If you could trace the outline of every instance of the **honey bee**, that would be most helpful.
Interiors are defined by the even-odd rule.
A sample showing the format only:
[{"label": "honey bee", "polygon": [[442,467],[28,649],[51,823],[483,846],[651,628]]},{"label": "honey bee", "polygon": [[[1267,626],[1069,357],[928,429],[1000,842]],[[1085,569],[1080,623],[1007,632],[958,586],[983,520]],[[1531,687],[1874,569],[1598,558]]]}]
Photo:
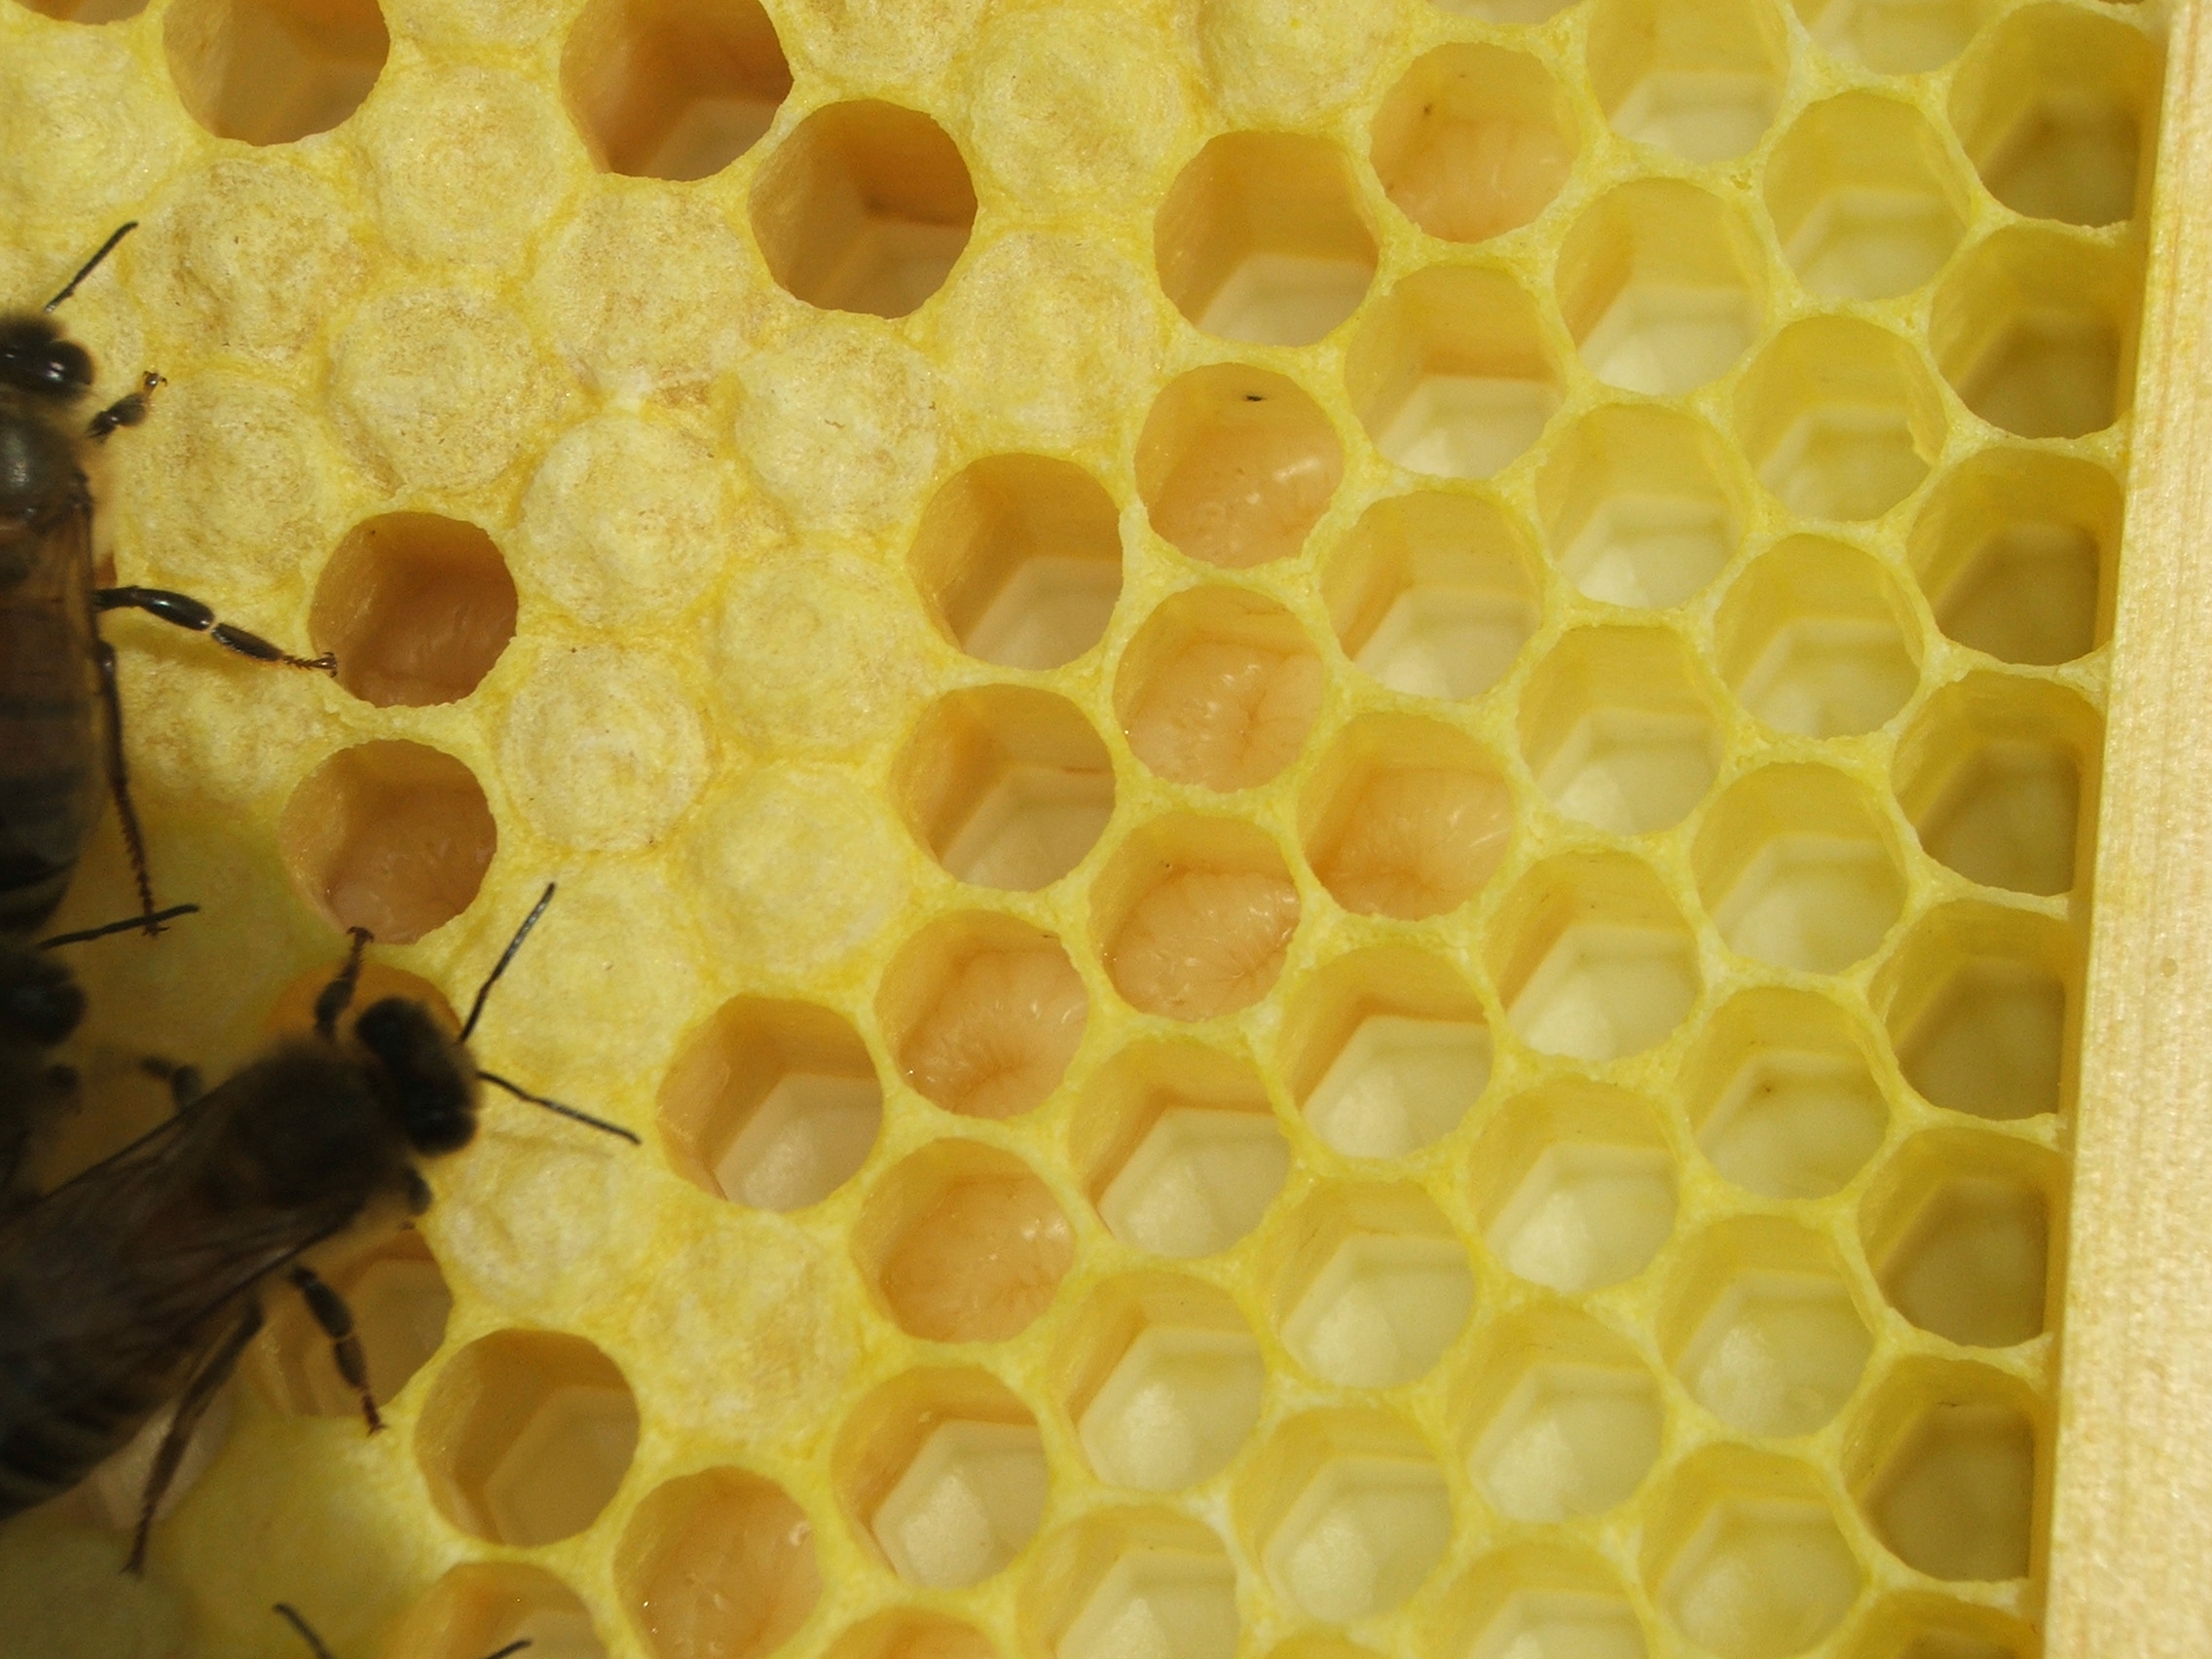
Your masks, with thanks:
[{"label": "honey bee", "polygon": [[[333,1655],[302,1614],[290,1604],[279,1603],[275,1605],[273,1610],[292,1627],[309,1646],[316,1659],[333,1659]],[[531,1639],[523,1638],[510,1642],[492,1653],[485,1659],[504,1659],[532,1645]]]},{"label": "honey bee", "polygon": [[432,1196],[417,1163],[458,1152],[474,1137],[483,1083],[636,1145],[633,1132],[535,1093],[476,1065],[467,1047],[491,992],[554,897],[550,883],[487,977],[458,1036],[449,1032],[421,1001],[388,996],[361,1011],[342,1032],[371,936],[355,928],[344,966],[315,999],[313,1033],[283,1040],[204,1094],[189,1069],[171,1069],[176,1115],[124,1150],[60,1185],[0,1228],[0,1520],[70,1489],[172,1399],[176,1409],[146,1481],[129,1569],[141,1570],[153,1516],[200,1419],[262,1324],[261,1290],[279,1277],[296,1289],[330,1344],[340,1375],[356,1393],[371,1433],[382,1426],[350,1309],[303,1258],[316,1246],[362,1224],[422,1214]]}]

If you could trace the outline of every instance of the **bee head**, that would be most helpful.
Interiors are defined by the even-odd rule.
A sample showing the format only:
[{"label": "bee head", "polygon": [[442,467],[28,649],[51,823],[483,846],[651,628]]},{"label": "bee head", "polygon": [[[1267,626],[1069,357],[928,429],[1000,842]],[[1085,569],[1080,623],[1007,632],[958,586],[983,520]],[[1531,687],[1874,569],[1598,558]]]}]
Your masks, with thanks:
[{"label": "bee head", "polygon": [[93,376],[92,360],[84,348],[65,337],[53,322],[39,315],[0,316],[0,385],[29,395],[61,403],[74,403],[90,391]]},{"label": "bee head", "polygon": [[465,1049],[443,1030],[421,1003],[401,998],[386,998],[369,1007],[353,1022],[353,1037],[378,1062],[384,1078],[384,1096],[410,1147],[424,1157],[456,1152],[467,1144],[475,1131],[479,1093],[474,1067]]},{"label": "bee head", "polygon": [[55,960],[24,950],[0,950],[0,1030],[47,1047],[61,1042],[76,1029],[86,1010],[86,997],[66,968]]}]

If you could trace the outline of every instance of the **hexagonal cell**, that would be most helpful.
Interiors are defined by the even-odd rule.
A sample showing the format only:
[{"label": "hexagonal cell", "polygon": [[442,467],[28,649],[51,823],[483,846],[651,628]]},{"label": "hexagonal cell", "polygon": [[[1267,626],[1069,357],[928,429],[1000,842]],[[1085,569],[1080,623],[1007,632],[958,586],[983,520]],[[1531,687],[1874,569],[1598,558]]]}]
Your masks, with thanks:
[{"label": "hexagonal cell", "polygon": [[2077,857],[2093,842],[2095,790],[2103,728],[2095,710],[2077,694],[2047,682],[1978,672],[1945,687],[1932,698],[1899,742],[1894,760],[1897,797],[1930,855],[1972,881],[2015,892],[2059,896],[2085,884]]},{"label": "hexagonal cell", "polygon": [[1816,41],[1827,52],[1882,74],[1906,75],[1937,70],[1955,58],[1972,37],[1989,9],[1986,0],[1794,0],[1797,13]]},{"label": "hexagonal cell", "polygon": [[1461,266],[1433,266],[1405,278],[1369,312],[1351,341],[1345,368],[1352,408],[1383,456],[1410,471],[1448,478],[1489,478],[1506,467],[1536,442],[1564,395],[1561,376],[1532,298],[1504,272]]},{"label": "hexagonal cell", "polygon": [[1320,138],[1281,132],[1242,132],[1218,135],[1184,168],[1162,202],[1155,223],[1155,250],[1161,288],[1193,325],[1219,338],[1266,346],[1305,346],[1322,339],[1349,316],[1364,298],[1376,269],[1377,245],[1362,213],[1348,160],[1338,147]]},{"label": "hexagonal cell", "polygon": [[[1972,207],[1943,137],[1912,105],[1869,92],[1851,92],[1811,106],[1783,137],[1768,164],[1763,194],[1787,258],[1808,291],[1829,300],[1880,300],[1908,292],[1933,279],[1959,245]],[[1953,0],[1833,0],[1828,11],[1857,15],[1951,5]]]},{"label": "hexagonal cell", "polygon": [[2035,5],[2009,16],[1971,54],[1951,85],[1950,122],[1993,197],[2022,215],[2095,227],[2124,221],[2143,210],[2150,181],[2149,159],[2155,155],[2161,73],[2158,50],[2138,28],[2118,18],[2053,5]]},{"label": "hexagonal cell", "polygon": [[2079,944],[2058,921],[1969,902],[1948,904],[1924,916],[1876,977],[1869,998],[1888,1028],[1904,1079],[1932,1105],[1978,1117],[2007,1121],[2060,1111],[2071,1101],[2076,1061],[2073,1006],[2078,1003]]},{"label": "hexagonal cell", "polygon": [[789,1212],[822,1200],[861,1169],[874,1144],[882,1115],[882,1088],[871,1057],[848,1018],[811,1003],[742,997],[726,1002],[704,1027],[690,1037],[661,1085],[657,1103],[663,1141],[676,1171],[709,1193],[756,1208]]},{"label": "hexagonal cell", "polygon": [[[379,1403],[390,1403],[442,1346],[454,1298],[423,1235],[410,1229],[389,1235],[341,1267],[319,1264],[320,1276],[347,1301],[367,1364],[370,1393]],[[282,1295],[271,1298],[267,1325],[254,1349],[254,1367],[264,1390],[290,1414],[357,1419],[359,1394],[339,1376],[328,1338],[313,1318],[302,1297]]]},{"label": "hexagonal cell", "polygon": [[886,972],[877,997],[882,1028],[906,1081],[936,1105],[964,1116],[1006,1119],[1041,1106],[1059,1086],[1088,1023],[1088,994],[1057,938],[1009,916],[975,912],[941,919],[913,937]]},{"label": "hexagonal cell", "polygon": [[1486,1128],[1467,1163],[1475,1221],[1492,1253],[1515,1274],[1571,1297],[1622,1281],[1643,1272],[1673,1232],[1677,1207],[1675,1163],[1655,1113],[1639,1098],[1606,1086],[1574,1080],[1550,1084],[1517,1098]]},{"label": "hexagonal cell", "polygon": [[627,175],[682,181],[709,178],[745,153],[766,132],[792,87],[792,74],[772,21],[756,0],[711,6],[696,0],[593,0],[571,25],[562,55],[562,87],[571,117],[600,169]]},{"label": "hexagonal cell", "polygon": [[1844,1473],[1876,1536],[1905,1565],[1933,1578],[1971,1583],[2027,1579],[2035,1552],[2039,1450],[2046,1409],[2017,1380],[1979,1366],[1910,1359],[1894,1369],[1870,1404]]},{"label": "hexagonal cell", "polygon": [[1743,447],[1762,483],[1791,511],[1810,518],[1861,521],[1878,519],[1918,489],[1943,446],[1949,421],[1918,352],[1907,341],[1872,324],[1846,317],[1821,316],[1783,329],[1756,358],[1736,390],[1736,421]]},{"label": "hexagonal cell", "polygon": [[1622,855],[1579,854],[1552,858],[1526,873],[1497,914],[1486,952],[1509,1023],[1522,1040],[1540,1051],[1602,1064],[1654,1048],[1681,1024],[1702,992],[1694,937],[1654,872],[1640,861]]},{"label": "hexagonal cell", "polygon": [[1792,1223],[1769,1218],[1748,1218],[1720,1224],[1695,1240],[1675,1267],[1657,1328],[1662,1351],[1693,1398],[1733,1430],[1751,1436],[1797,1436],[1813,1432],[1831,1420],[1857,1387],[1873,1347],[1867,1320],[1852,1297],[1842,1265],[1824,1236]]},{"label": "hexagonal cell", "polygon": [[1124,651],[1115,685],[1115,707],[1132,751],[1160,777],[1227,793],[1255,786],[1274,778],[1298,756],[1319,709],[1326,677],[1312,644],[1288,610],[1261,596],[1226,586],[1200,586],[1174,595],[1156,608]]},{"label": "hexagonal cell", "polygon": [[438,1510],[457,1528],[493,1543],[532,1548],[569,1537],[590,1526],[610,1501],[630,1466],[640,1425],[635,1398],[619,1370],[601,1350],[581,1338],[546,1331],[506,1330],[479,1339],[462,1348],[439,1369],[414,1433],[416,1457]]},{"label": "hexagonal cell", "polygon": [[1659,608],[1672,607],[1697,594],[1731,561],[1738,547],[1748,489],[1717,434],[1687,417],[1646,406],[1617,405],[1599,409],[1584,417],[1556,443],[1538,477],[1537,500],[1555,564],[1584,596],[1621,606]]},{"label": "hexagonal cell", "polygon": [[1864,1636],[1856,1651],[1865,1659],[2031,1659],[2042,1651],[2041,1641],[2025,1626],[1996,1609],[1921,1592],[1904,1592],[1878,1603],[1863,1624]]},{"label": "hexagonal cell", "polygon": [[1815,1647],[1842,1621],[1862,1589],[1863,1573],[1827,1506],[1822,1485],[1812,1469],[1798,1462],[1723,1444],[1700,1453],[1676,1470],[1645,1522],[1641,1551],[1645,1584],[1664,1618],[1690,1642],[1724,1659],[1787,1659]]},{"label": "hexagonal cell", "polygon": [[1024,1549],[1041,1525],[1050,1484],[1045,1451],[1032,1412],[1001,1382],[979,1370],[910,1370],[872,1391],[848,1416],[832,1454],[832,1481],[849,1518],[902,1579],[932,1589],[958,1589],[999,1572]]},{"label": "hexagonal cell", "polygon": [[1435,1637],[1429,1652],[1462,1651],[1466,1659],[1646,1659],[1647,1650],[1637,1611],[1610,1571],[1591,1556],[1557,1548],[1522,1544],[1481,1558],[1452,1592],[1434,1625]]},{"label": "hexagonal cell", "polygon": [[1757,237],[1738,207],[1695,186],[1677,180],[1645,179],[1619,186],[1587,209],[1562,243],[1556,270],[1561,313],[1586,365],[1601,382],[1633,392],[1667,395],[1687,392],[1728,372],[1765,330],[1767,272]]},{"label": "hexagonal cell", "polygon": [[1783,1200],[1825,1198],[1846,1187],[1882,1146],[1890,1115],[1864,1038],[1834,1004],[1804,992],[1769,987],[1741,992],[1715,1014],[1682,1070],[1681,1094],[1700,1148],[1721,1175],[1759,1197]]},{"label": "hexagonal cell", "polygon": [[1055,1659],[1233,1659],[1240,1641],[1235,1568],[1216,1534],[1203,1523],[1165,1510],[1115,1508],[1093,1512],[1049,1538],[1024,1582],[1016,1616],[1023,1651]]},{"label": "hexagonal cell", "polygon": [[1693,656],[1675,633],[1659,628],[1580,629],[1564,635],[1526,684],[1520,709],[1519,731],[1524,756],[1539,788],[1563,814],[1615,834],[1641,834],[1673,827],[1702,799],[1717,771],[1722,742],[1714,698]]},{"label": "hexagonal cell", "polygon": [[1627,1343],[1585,1315],[1549,1309],[1523,1316],[1486,1334],[1487,1362],[1453,1401],[1452,1420],[1464,1425],[1463,1450],[1469,1474],[1493,1509],[1510,1520],[1544,1524],[1600,1514],[1625,1503],[1640,1488],[1659,1455],[1665,1416],[1656,1381]]},{"label": "hexagonal cell", "polygon": [[941,287],[968,241],[977,204],[968,170],[956,145],[929,116],[886,102],[866,100],[820,107],[787,134],[756,173],[751,197],[752,229],[772,276],[795,298],[816,308],[897,317],[912,313]]},{"label": "hexagonal cell", "polygon": [[1749,773],[1733,783],[1709,811],[1693,848],[1692,863],[1704,905],[1723,939],[1739,953],[1787,969],[1819,974],[1838,974],[1876,951],[1901,912],[1906,890],[1899,856],[1887,823],[1865,792],[1843,773],[1820,765],[1775,765]]},{"label": "hexagonal cell", "polygon": [[339,928],[366,927],[382,944],[411,943],[461,914],[474,900],[497,844],[498,830],[478,782],[465,764],[448,754],[410,742],[387,740],[354,745],[332,756],[295,788],[276,825],[278,852],[297,888],[312,905]]},{"label": "hexagonal cell", "polygon": [[2100,645],[2110,632],[2112,586],[2121,526],[2121,489],[2110,471],[2092,461],[2014,448],[1995,448],[1974,455],[1939,478],[1914,523],[1907,553],[1940,628],[1953,640],[2004,661],[2045,666],[2074,660]]},{"label": "hexagonal cell", "polygon": [[1785,19],[1764,0],[1727,0],[1694,5],[1690,0],[1604,0],[1590,17],[1586,58],[1593,88],[1615,132],[1700,164],[1731,160],[1754,148],[1774,117],[1789,60]]},{"label": "hexagonal cell", "polygon": [[499,551],[482,529],[429,513],[393,513],[367,520],[348,533],[318,577],[309,624],[313,649],[338,657],[337,680],[350,694],[378,707],[448,704],[471,693],[502,653],[514,631],[517,602],[515,587]]},{"label": "hexagonal cell", "polygon": [[1463,1329],[1473,1302],[1473,1279],[1464,1249],[1436,1204],[1411,1184],[1324,1184],[1309,1196],[1286,1224],[1285,1252],[1268,1291],[1272,1318],[1285,1346],[1315,1376],[1344,1387],[1393,1388],[1426,1375]]},{"label": "hexagonal cell", "polygon": [[1207,1481],[1231,1461],[1258,1422],[1266,1365],[1251,1331],[1228,1295],[1215,1287],[1176,1275],[1147,1272],[1109,1281],[1092,1292],[1052,1362],[1055,1386],[1092,1471],[1109,1484],[1159,1492],[1178,1491]]},{"label": "hexagonal cell", "polygon": [[1743,707],[1775,730],[1816,738],[1855,735],[1881,727],[1908,701],[1919,683],[1919,629],[1905,598],[1880,562],[1852,546],[1822,537],[1789,536],[1756,560],[1730,588],[1714,621],[1718,667]]},{"label": "hexagonal cell", "polygon": [[1114,787],[1111,758],[1098,735],[1073,702],[1028,686],[978,686],[945,695],[926,710],[895,764],[893,786],[911,831],[949,873],[976,886],[1032,892],[1054,882],[1076,867],[1094,845],[1113,812]]},{"label": "hexagonal cell", "polygon": [[1318,577],[1338,639],[1353,664],[1392,690],[1419,696],[1471,700],[1503,680],[1539,620],[1539,576],[1530,538],[1493,503],[1475,498],[1439,492],[1422,492],[1380,500],[1322,559]]},{"label": "hexagonal cell", "polygon": [[1474,243],[1518,228],[1536,218],[1556,197],[1571,170],[1577,146],[1572,107],[1565,92],[1535,57],[1486,45],[1464,42],[1440,48],[1416,61],[1386,95],[1374,121],[1371,160],[1386,195],[1422,230],[1444,240]]},{"label": "hexagonal cell", "polygon": [[650,1493],[637,1508],[615,1551],[614,1583],[653,1659],[763,1659],[804,1623],[820,1597],[821,1581],[810,1522],[804,1511],[775,1483],[745,1470],[719,1466],[668,1482]]},{"label": "hexagonal cell", "polygon": [[1404,1421],[1376,1410],[1310,1412],[1280,1426],[1238,1486],[1235,1506],[1241,1529],[1277,1593],[1309,1618],[1340,1627],[1389,1611],[1407,1600],[1429,1576],[1453,1539],[1453,1512],[1443,1473],[1425,1442]]},{"label": "hexagonal cell", "polygon": [[1134,1044],[1094,1074],[1070,1124],[1069,1156],[1109,1231],[1124,1243],[1161,1256],[1198,1257],[1228,1249],[1255,1227],[1288,1175],[1290,1151],[1272,1116],[1264,1085],[1247,1064],[1195,1043],[1165,1042]]},{"label": "hexagonal cell", "polygon": [[1483,748],[1451,726],[1414,717],[1378,715],[1354,720],[1342,731],[1305,783],[1299,824],[1309,864],[1325,887],[1348,910],[1418,920],[1455,910],[1477,894],[1498,866],[1512,832],[1512,797],[1497,763]]},{"label": "hexagonal cell", "polygon": [[408,1611],[387,1650],[414,1659],[479,1659],[517,1641],[527,1641],[535,1659],[606,1659],[607,1650],[582,1601],[562,1580],[542,1568],[514,1562],[475,1563],[451,1567]]},{"label": "hexagonal cell", "polygon": [[1867,1257],[1888,1301],[1914,1325],[1963,1346],[2006,1347],[2032,1341],[2047,1330],[2055,1290],[2051,1239],[2062,1228],[2066,1183],[2063,1163],[2054,1154],[2026,1142],[1971,1131],[1933,1131],[1905,1143],[1869,1193],[1861,1216]]},{"label": "hexagonal cell", "polygon": [[971,656],[1005,667],[1035,670],[1057,668],[1089,650],[1102,637],[1121,590],[1123,573],[1118,509],[1095,478],[1071,462],[1030,455],[999,455],[975,461],[938,491],[924,513],[911,554],[911,567],[928,608],[948,635]]},{"label": "hexagonal cell", "polygon": [[359,106],[380,75],[389,49],[388,34],[377,0],[178,0],[162,18],[166,60],[180,101],[193,119],[213,135],[262,146],[288,143],[336,128]]},{"label": "hexagonal cell", "polygon": [[895,1321],[911,1335],[937,1342],[996,1342],[1017,1335],[1049,1307],[1075,1255],[1072,1230],[1048,1187],[1014,1155],[972,1142],[940,1139],[904,1160],[872,1189],[852,1236],[861,1269]]},{"label": "hexagonal cell", "polygon": [[1216,364],[1185,373],[1160,393],[1138,441],[1135,476],[1154,530],[1185,555],[1223,568],[1241,569],[1298,555],[1343,479],[1342,446],[1327,417],[1306,392],[1280,375],[1236,364]]},{"label": "hexagonal cell", "polygon": [[824,1659],[998,1659],[997,1649],[983,1634],[971,1625],[938,1613],[911,1607],[895,1607],[861,1621],[834,1640],[825,1651]]},{"label": "hexagonal cell", "polygon": [[2075,437],[2104,429],[2126,413],[2134,380],[2135,330],[2141,276],[2132,255],[2081,247],[2069,234],[2014,226],[1989,237],[1956,263],[1937,292],[1929,331],[1938,367],[1971,410],[1996,426],[2027,438]]},{"label": "hexagonal cell", "polygon": [[1301,912],[1297,893],[1276,845],[1262,830],[1241,821],[1175,815],[1149,824],[1126,839],[1092,888],[1092,938],[1102,941],[1105,967],[1117,989],[1133,1008],[1182,1020],[1202,1020],[1245,1008],[1269,992],[1279,973]]},{"label": "hexagonal cell", "polygon": [[1292,997],[1282,1030],[1282,1070],[1294,1099],[1319,1139],[1346,1156],[1397,1160],[1430,1146],[1454,1130],[1483,1094],[1492,1073],[1492,1040],[1480,1000],[1455,968],[1436,957],[1416,949],[1383,946],[1340,957],[1309,977]]}]

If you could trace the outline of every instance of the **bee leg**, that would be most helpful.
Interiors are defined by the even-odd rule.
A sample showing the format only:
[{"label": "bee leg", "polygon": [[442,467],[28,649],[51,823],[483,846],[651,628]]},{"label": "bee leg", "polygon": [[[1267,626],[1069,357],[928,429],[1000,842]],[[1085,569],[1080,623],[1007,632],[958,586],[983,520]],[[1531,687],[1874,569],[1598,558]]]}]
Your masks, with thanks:
[{"label": "bee leg", "polygon": [[143,375],[139,388],[95,413],[88,424],[86,436],[102,443],[117,429],[140,424],[149,413],[151,393],[166,382],[160,374],[149,371]]},{"label": "bee leg", "polygon": [[179,1398],[171,1423],[161,1444],[147,1479],[131,1549],[124,1570],[141,1577],[154,1517],[182,1461],[196,1428],[244,1350],[261,1329],[263,1316],[259,1302],[248,1298],[237,1326],[202,1363]]},{"label": "bee leg", "polygon": [[153,896],[143,836],[130,795],[123,735],[123,719],[114,649],[106,641],[94,639],[93,650],[106,716],[106,768],[110,793],[115,803],[141,906],[141,925],[150,936],[162,931]]},{"label": "bee leg", "polygon": [[350,1004],[356,988],[361,968],[363,952],[374,937],[366,928],[355,927],[349,930],[351,943],[348,958],[340,972],[317,995],[314,1006],[314,1020],[316,1033],[326,1041],[335,1041],[337,1021]]},{"label": "bee leg", "polygon": [[218,620],[213,610],[203,602],[178,592],[131,586],[95,589],[94,602],[100,611],[122,608],[136,609],[178,627],[206,634],[219,645],[256,661],[336,674],[336,658],[328,652],[313,658],[296,657],[258,636]]},{"label": "bee leg", "polygon": [[159,1056],[142,1056],[138,1063],[141,1070],[167,1085],[175,1107],[180,1113],[188,1109],[205,1092],[203,1079],[199,1069],[190,1065],[169,1061]]},{"label": "bee leg", "polygon": [[289,1280],[300,1292],[317,1324],[331,1341],[333,1358],[342,1379],[357,1393],[369,1434],[380,1433],[384,1425],[368,1381],[365,1356],[356,1333],[350,1309],[340,1295],[305,1265],[295,1265],[288,1273]]}]

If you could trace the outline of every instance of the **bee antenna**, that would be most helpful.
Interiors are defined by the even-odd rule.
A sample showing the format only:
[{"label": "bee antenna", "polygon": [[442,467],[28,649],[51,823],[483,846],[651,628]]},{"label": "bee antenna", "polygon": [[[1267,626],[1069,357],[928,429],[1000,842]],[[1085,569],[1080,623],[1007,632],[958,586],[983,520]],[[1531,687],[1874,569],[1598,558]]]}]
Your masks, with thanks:
[{"label": "bee antenna", "polygon": [[356,926],[350,929],[350,946],[345,965],[340,972],[317,995],[314,1005],[314,1030],[324,1041],[335,1041],[338,1020],[352,1000],[360,975],[364,949],[374,937],[368,929]]},{"label": "bee antenna", "polygon": [[81,283],[98,268],[127,235],[137,227],[137,221],[129,221],[117,228],[61,290],[43,306],[43,312],[51,313],[72,296]]},{"label": "bee antenna", "polygon": [[487,1659],[504,1659],[533,1645],[532,1639],[524,1638],[511,1642],[488,1656]]},{"label": "bee antenna", "polygon": [[327,1647],[302,1615],[290,1604],[279,1603],[273,1607],[275,1612],[288,1622],[308,1644],[318,1659],[334,1659]]},{"label": "bee antenna", "polygon": [[37,947],[43,950],[86,942],[116,934],[151,928],[159,929],[161,925],[186,915],[198,913],[201,907],[194,903],[182,903],[141,916],[135,916],[88,929],[52,936],[39,941]]},{"label": "bee antenna", "polygon": [[490,972],[476,995],[460,1035],[460,1041],[465,1045],[477,1025],[491,990],[501,977],[554,896],[556,884],[549,882],[536,903],[524,920]]},{"label": "bee antenna", "polygon": [[582,1124],[624,1139],[635,1145],[642,1144],[639,1136],[630,1129],[592,1116],[559,1101],[530,1091],[501,1076],[479,1070],[477,1075],[481,1081],[488,1083],[522,1100],[529,1102]]}]

